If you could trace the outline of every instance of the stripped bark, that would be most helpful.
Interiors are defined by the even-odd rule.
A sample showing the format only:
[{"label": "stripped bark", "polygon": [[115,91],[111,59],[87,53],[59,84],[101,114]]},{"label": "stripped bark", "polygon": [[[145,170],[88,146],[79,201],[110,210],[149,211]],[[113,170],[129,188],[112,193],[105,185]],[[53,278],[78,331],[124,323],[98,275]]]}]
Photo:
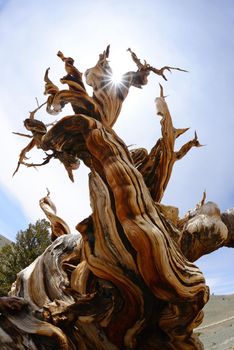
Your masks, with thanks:
[{"label": "stripped bark", "polygon": [[42,209],[49,220],[51,224],[51,240],[53,241],[58,237],[65,234],[71,234],[70,229],[66,222],[63,219],[56,215],[57,211],[55,204],[52,201],[50,197],[50,192],[48,191],[46,196],[42,198],[39,202],[41,209]]}]

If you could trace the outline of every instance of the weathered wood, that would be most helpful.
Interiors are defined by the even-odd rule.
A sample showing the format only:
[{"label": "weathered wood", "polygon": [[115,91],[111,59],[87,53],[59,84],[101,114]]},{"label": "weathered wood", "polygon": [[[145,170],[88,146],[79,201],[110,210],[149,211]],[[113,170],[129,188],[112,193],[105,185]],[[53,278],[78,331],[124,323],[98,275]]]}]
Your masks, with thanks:
[{"label": "weathered wood", "polygon": [[175,142],[177,138],[188,130],[188,128],[180,129],[174,128],[171,116],[163,94],[163,89],[160,84],[160,97],[155,99],[156,104],[157,114],[162,117],[161,124],[162,138],[158,140],[156,144],[148,155],[142,153],[141,159],[139,153],[136,149],[132,151],[133,160],[137,168],[142,174],[146,184],[150,191],[153,201],[160,202],[168,184],[173,168],[175,162],[186,155],[193,146],[197,147],[201,146],[195,132],[195,138],[182,146],[179,151],[174,151]]},{"label": "weathered wood", "polygon": [[56,215],[57,209],[56,211],[56,207],[50,198],[50,193],[48,190],[47,196],[42,198],[39,202],[41,209],[42,209],[49,220],[51,224],[51,239],[52,241],[56,239],[58,237],[65,234],[71,234],[70,229],[66,222],[63,219]]},{"label": "weathered wood", "polygon": [[112,71],[108,60],[110,49],[109,45],[99,56],[97,64],[85,72],[86,83],[93,87],[93,96],[88,96],[82,74],[74,65],[74,60],[59,51],[58,56],[65,64],[66,75],[60,81],[69,88],[61,90],[49,79],[48,68],[44,76],[47,99],[47,112],[53,115],[61,112],[65,104],[70,103],[75,114],[63,118],[50,127],[35,119],[36,109],[25,122],[25,126],[32,134],[32,140],[20,153],[18,165],[37,166],[25,162],[27,153],[35,146],[49,153],[40,165],[46,164],[53,158],[60,159],[72,180],[81,159],[90,169],[89,184],[92,214],[77,225],[78,234],[71,234],[68,226],[56,213],[56,209],[48,194],[40,202],[41,208],[51,223],[53,243],[33,264],[19,273],[10,293],[10,299],[0,299],[1,322],[0,327],[0,343],[4,349],[36,349],[131,350],[194,350],[203,349],[203,345],[192,331],[202,322],[203,314],[202,309],[209,297],[209,291],[202,273],[193,263],[197,258],[224,245],[233,246],[233,213],[222,214],[214,203],[205,203],[205,198],[197,208],[181,220],[178,216],[178,208],[160,204],[170,178],[174,163],[185,155],[191,148],[200,146],[196,133],[194,139],[183,145],[178,152],[174,150],[176,139],[188,129],[175,129],[161,86],[160,95],[156,100],[157,113],[161,118],[162,135],[150,152],[142,148],[131,151],[112,129],[120,113],[123,102],[132,86],[140,88],[147,83],[148,76],[152,71],[165,79],[164,70],[184,70],[167,66],[157,69],[139,59],[135,53],[129,49],[131,56],[137,67],[137,71],[124,74],[120,85],[112,84]]}]

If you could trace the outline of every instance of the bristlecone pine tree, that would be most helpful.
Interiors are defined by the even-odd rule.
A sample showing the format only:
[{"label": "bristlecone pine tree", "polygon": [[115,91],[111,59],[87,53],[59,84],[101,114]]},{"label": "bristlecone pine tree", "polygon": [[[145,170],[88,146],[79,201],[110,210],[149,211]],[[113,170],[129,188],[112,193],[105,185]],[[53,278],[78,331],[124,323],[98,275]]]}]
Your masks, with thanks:
[{"label": "bristlecone pine tree", "polygon": [[[89,183],[92,214],[77,225],[79,233],[71,233],[66,223],[56,215],[56,209],[48,194],[39,202],[51,223],[53,242],[35,262],[19,273],[8,297],[0,299],[0,339],[1,349],[29,349],[130,350],[181,350],[204,349],[193,330],[202,322],[203,316],[202,308],[210,297],[202,272],[192,263],[201,256],[224,246],[232,247],[234,243],[234,211],[230,210],[222,214],[215,203],[205,203],[205,195],[194,211],[190,211],[184,218],[180,219],[176,208],[160,204],[175,162],[183,157],[191,148],[200,146],[197,135],[178,150],[174,150],[175,140],[188,129],[175,129],[160,85],[160,95],[156,100],[157,113],[161,119],[162,136],[149,153],[141,148],[130,151],[112,128],[118,117],[123,103],[131,86],[139,88],[146,84],[148,75],[152,72],[166,79],[165,71],[182,69],[167,66],[157,69],[139,59],[134,52],[128,49],[137,67],[137,71],[124,74],[120,85],[112,84],[112,71],[108,61],[109,47],[99,57],[97,64],[85,72],[86,83],[94,89],[92,98],[86,91],[81,72],[74,65],[74,60],[59,51],[58,55],[65,65],[66,75],[60,81],[69,87],[61,90],[49,79],[49,69],[45,75],[46,111],[53,115],[58,114],[68,102],[72,105],[74,115],[64,117],[49,128],[34,116],[42,105],[35,109],[24,122],[25,128],[31,132],[31,142],[21,151],[16,172],[21,164],[36,166],[46,164],[53,158],[59,159],[63,164],[69,176],[73,182],[73,171],[79,167],[80,159],[90,168]],[[25,155],[35,146],[45,151],[46,157],[42,164],[27,164]]]}]

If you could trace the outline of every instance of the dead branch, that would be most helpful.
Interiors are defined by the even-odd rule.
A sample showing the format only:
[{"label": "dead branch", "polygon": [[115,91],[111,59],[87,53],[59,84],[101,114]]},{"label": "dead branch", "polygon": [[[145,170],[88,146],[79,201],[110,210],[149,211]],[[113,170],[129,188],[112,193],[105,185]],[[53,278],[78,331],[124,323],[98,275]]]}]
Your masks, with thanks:
[{"label": "dead branch", "polygon": [[188,72],[188,71],[183,69],[169,66],[165,66],[159,69],[158,69],[154,67],[149,64],[144,60],[144,64],[142,64],[140,60],[134,52],[129,48],[126,50],[129,51],[133,60],[136,64],[139,70],[145,70],[154,72],[155,74],[163,77],[163,79],[167,81],[167,79],[164,73],[165,70],[169,71],[171,74],[171,70],[177,70],[183,72]]},{"label": "dead branch", "polygon": [[52,201],[50,197],[50,193],[48,190],[47,196],[43,197],[39,202],[41,208],[50,222],[52,231],[51,236],[51,240],[53,241],[58,237],[65,234],[70,234],[70,230],[69,227],[63,219],[56,215],[57,209],[56,211],[56,207]]},{"label": "dead branch", "polygon": [[170,179],[173,168],[176,161],[183,158],[189,151],[193,147],[199,147],[201,146],[198,140],[196,132],[194,139],[188,142],[181,147],[179,151],[174,150],[176,139],[187,131],[189,128],[177,129],[173,126],[171,115],[164,97],[163,87],[160,84],[160,97],[157,97],[155,101],[156,105],[157,113],[161,118],[161,126],[162,138],[158,140],[147,156],[136,162],[136,156],[133,156],[134,164],[143,176],[146,184],[155,202],[160,202]]}]

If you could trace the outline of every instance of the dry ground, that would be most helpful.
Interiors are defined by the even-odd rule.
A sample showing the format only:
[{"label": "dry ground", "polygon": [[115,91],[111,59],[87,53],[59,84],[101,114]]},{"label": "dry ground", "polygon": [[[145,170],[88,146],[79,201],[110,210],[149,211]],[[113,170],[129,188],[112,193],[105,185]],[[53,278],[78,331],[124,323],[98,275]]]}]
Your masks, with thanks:
[{"label": "dry ground", "polygon": [[200,334],[200,338],[204,345],[205,350],[234,350],[234,295],[225,295],[221,296],[211,296],[210,300],[204,309],[205,315],[203,323],[199,327],[195,332]]}]

